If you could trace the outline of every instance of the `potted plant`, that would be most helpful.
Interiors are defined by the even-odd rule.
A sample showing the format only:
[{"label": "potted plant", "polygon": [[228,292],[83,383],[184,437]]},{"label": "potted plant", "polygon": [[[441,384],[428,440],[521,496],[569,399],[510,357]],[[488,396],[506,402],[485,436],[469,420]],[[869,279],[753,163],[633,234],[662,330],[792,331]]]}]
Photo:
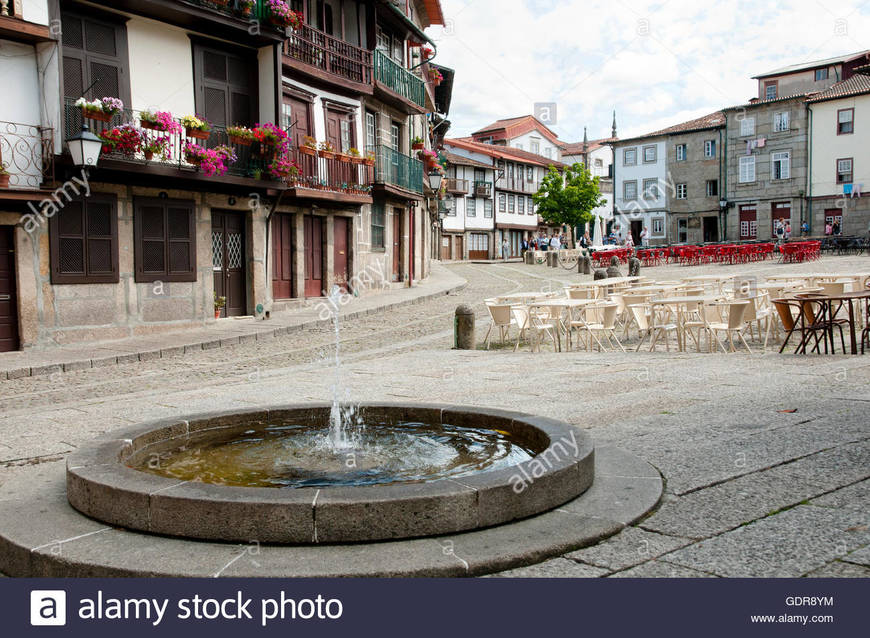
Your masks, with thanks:
[{"label": "potted plant", "polygon": [[0,188],[8,188],[10,181],[10,175],[7,170],[7,165],[3,163],[0,163]]},{"label": "potted plant", "polygon": [[368,151],[364,159],[363,163],[367,166],[374,166],[376,161],[376,156],[374,151]]},{"label": "potted plant", "polygon": [[205,120],[191,115],[187,115],[181,118],[181,124],[185,129],[187,137],[196,139],[207,140],[211,134],[211,124]]},{"label": "potted plant", "polygon": [[301,27],[303,19],[302,15],[292,10],[286,0],[267,0],[266,5],[269,10],[269,16],[270,22],[276,26],[283,28],[290,28],[295,30]]},{"label": "potted plant", "polygon": [[238,12],[243,16],[247,17],[251,15],[254,7],[256,3],[256,0],[239,0],[237,7]]},{"label": "potted plant", "polygon": [[363,159],[359,150],[353,147],[349,149],[348,154],[352,163],[355,165],[359,165],[363,163]]},{"label": "potted plant", "polygon": [[83,117],[88,119],[105,122],[110,122],[112,118],[123,110],[124,106],[122,101],[117,98],[106,97],[91,101],[81,98],[75,102],[75,106],[81,108]]},{"label": "potted plant", "polygon": [[215,319],[219,319],[221,315],[222,311],[226,306],[227,301],[226,297],[222,296],[218,296],[216,292],[214,294],[214,303]]},{"label": "potted plant", "polygon": [[421,49],[421,54],[424,60],[428,61],[430,59],[434,56],[434,50],[430,47],[424,45]]},{"label": "potted plant", "polygon": [[439,86],[443,81],[443,76],[439,70],[435,68],[430,68],[429,71],[430,78],[435,87]]},{"label": "potted plant", "polygon": [[141,150],[142,142],[142,134],[139,129],[130,124],[126,124],[98,133],[98,137],[102,140],[103,144],[102,152],[106,154],[111,153],[118,153],[127,157],[131,157]]},{"label": "potted plant", "polygon": [[328,141],[320,142],[319,149],[319,156],[323,158],[328,160],[335,159],[336,153],[334,146]]},{"label": "potted plant", "polygon": [[140,124],[141,128],[170,133],[180,133],[182,129],[180,124],[174,118],[171,113],[165,112],[145,110],[140,113]]},{"label": "potted plant", "polygon": [[273,156],[277,153],[286,153],[289,148],[290,137],[287,132],[272,123],[267,123],[262,125],[257,125],[252,132],[254,140],[259,143],[259,151],[261,155],[268,156]]},{"label": "potted plant", "polygon": [[155,138],[150,140],[143,137],[142,146],[142,151],[145,157],[146,161],[152,161],[155,155],[159,155],[160,159],[165,162],[169,160],[171,156],[169,148],[169,138],[165,137]]},{"label": "potted plant", "polygon": [[413,138],[412,143],[412,150],[422,150],[424,147],[424,140],[418,136]]},{"label": "potted plant", "polygon": [[351,163],[352,159],[351,156],[348,151],[347,153],[343,152],[337,152],[337,157],[341,162],[346,163]]},{"label": "potted plant", "polygon": [[317,154],[317,143],[314,138],[306,135],[303,139],[303,142],[299,149],[303,154],[312,155],[312,156]]},{"label": "potted plant", "polygon": [[187,162],[202,171],[204,175],[208,177],[225,175],[228,170],[228,165],[237,161],[237,157],[231,148],[224,146],[220,146],[214,149],[207,149],[198,145],[189,142],[185,145],[184,152],[185,158]]},{"label": "potted plant", "polygon": [[255,138],[252,129],[241,126],[231,126],[227,128],[227,133],[230,143],[241,146],[251,146]]},{"label": "potted plant", "polygon": [[436,152],[432,150],[419,150],[418,155],[419,159],[424,162],[425,169],[427,172],[433,169],[437,165],[438,161],[438,157]]},{"label": "potted plant", "polygon": [[295,182],[300,173],[300,168],[296,162],[286,157],[275,158],[268,168],[269,172],[272,178],[277,180]]}]

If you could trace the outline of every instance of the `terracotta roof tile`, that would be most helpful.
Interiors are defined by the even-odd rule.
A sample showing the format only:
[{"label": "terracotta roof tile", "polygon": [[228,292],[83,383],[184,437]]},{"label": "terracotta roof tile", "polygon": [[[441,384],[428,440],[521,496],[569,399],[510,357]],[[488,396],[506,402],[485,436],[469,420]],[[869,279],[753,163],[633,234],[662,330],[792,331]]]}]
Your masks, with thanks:
[{"label": "terracotta roof tile", "polygon": [[483,154],[498,159],[508,159],[527,163],[545,167],[552,165],[558,168],[566,167],[564,163],[525,151],[513,148],[476,142],[469,138],[444,139],[444,144],[449,146],[451,145],[471,151]]},{"label": "terracotta roof tile", "polygon": [[843,98],[870,93],[870,76],[859,74],[853,76],[847,80],[836,84],[828,90],[822,92],[808,100],[809,103],[819,102]]}]

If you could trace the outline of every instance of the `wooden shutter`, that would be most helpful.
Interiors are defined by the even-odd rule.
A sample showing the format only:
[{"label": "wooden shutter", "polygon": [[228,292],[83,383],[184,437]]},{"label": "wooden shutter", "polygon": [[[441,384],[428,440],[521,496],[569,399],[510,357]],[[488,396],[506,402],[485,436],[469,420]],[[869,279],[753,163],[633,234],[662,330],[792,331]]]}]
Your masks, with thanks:
[{"label": "wooden shutter", "polygon": [[86,199],[69,201],[49,222],[50,243],[51,275],[52,284],[115,283],[119,282],[116,202],[114,197],[95,194]]},{"label": "wooden shutter", "polygon": [[196,262],[196,237],[194,203],[189,201],[140,198],[135,201],[134,212],[135,258],[135,281],[140,282],[193,282],[197,281]]},{"label": "wooden shutter", "polygon": [[242,125],[251,126],[257,118],[257,82],[255,74],[257,67],[256,58],[199,44],[194,49],[196,92],[195,90],[196,110],[212,123],[219,126]]},{"label": "wooden shutter", "polygon": [[87,88],[87,98],[118,97],[129,107],[130,103],[129,67],[126,32],[125,26],[108,19],[65,11],[62,15],[62,28],[64,96],[72,98],[81,97]]}]

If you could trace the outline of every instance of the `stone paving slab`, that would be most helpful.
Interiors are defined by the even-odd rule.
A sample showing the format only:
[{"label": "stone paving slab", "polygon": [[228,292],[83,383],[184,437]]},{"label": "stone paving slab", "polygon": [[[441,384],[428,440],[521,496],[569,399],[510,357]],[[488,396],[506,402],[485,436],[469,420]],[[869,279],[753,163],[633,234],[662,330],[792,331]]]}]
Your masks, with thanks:
[{"label": "stone paving slab", "polygon": [[580,563],[564,558],[558,558],[527,567],[501,572],[489,577],[506,578],[596,578],[608,574],[607,570]]},{"label": "stone paving slab", "polygon": [[668,561],[687,567],[725,576],[767,578],[785,577],[794,578],[802,576],[870,542],[870,514],[810,506],[797,507],[666,555]]},{"label": "stone paving slab", "polygon": [[840,489],[820,497],[816,498],[811,501],[811,505],[850,509],[866,512],[870,511],[870,480],[866,480]]},{"label": "stone paving slab", "polygon": [[636,527],[629,527],[618,535],[595,546],[567,554],[566,557],[598,567],[605,568],[610,571],[616,571],[636,566],[690,544],[692,540],[650,532]]},{"label": "stone paving slab", "polygon": [[843,557],[845,561],[870,567],[870,546],[866,546]]},{"label": "stone paving slab", "polygon": [[627,570],[614,573],[607,577],[618,578],[714,578],[719,576],[670,563],[663,560],[653,560]]},{"label": "stone paving slab", "polygon": [[870,579],[870,567],[861,566],[839,561],[834,561],[822,567],[807,574],[806,577],[811,578],[857,578]]}]

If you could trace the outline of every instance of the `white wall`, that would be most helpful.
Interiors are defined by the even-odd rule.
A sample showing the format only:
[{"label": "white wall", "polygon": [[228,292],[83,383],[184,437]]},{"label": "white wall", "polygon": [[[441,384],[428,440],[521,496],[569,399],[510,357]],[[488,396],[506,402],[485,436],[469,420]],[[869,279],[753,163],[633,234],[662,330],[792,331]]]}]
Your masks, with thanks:
[{"label": "white wall", "polygon": [[[26,21],[43,25],[49,25],[48,10],[48,3],[44,0],[23,0],[22,5],[23,19]],[[13,5],[14,0],[9,0],[9,7]]]},{"label": "white wall", "polygon": [[276,88],[275,69],[276,64],[275,51],[273,47],[264,47],[258,51],[259,91],[259,117],[258,122],[278,122],[278,116],[275,111],[275,92]]},{"label": "white wall", "polygon": [[358,146],[362,144],[364,139],[362,107],[360,101],[316,88],[291,79],[285,76],[282,81],[288,85],[297,87],[316,96],[313,106],[314,124],[314,136],[318,142],[326,141],[326,125],[324,117],[323,100],[349,106],[356,109],[356,116],[354,121],[356,142]]},{"label": "white wall", "polygon": [[[538,216],[529,210],[535,206],[530,206],[531,199],[531,195],[520,195],[497,190],[494,206],[496,223],[510,225],[521,225],[527,227],[529,230],[536,229],[538,225]],[[526,199],[524,211],[522,214],[518,212],[518,203],[515,203],[514,209],[514,213],[507,212],[510,208],[510,199],[512,196],[516,199],[522,197]],[[499,212],[499,196],[503,194],[507,197],[505,212]]]},{"label": "white wall", "polygon": [[[617,208],[622,209],[629,207],[633,208],[639,206],[646,210],[666,209],[667,205],[667,167],[666,144],[665,140],[649,140],[618,147],[615,150],[616,181],[614,188]],[[659,197],[655,199],[645,199],[643,195],[644,191],[643,182],[650,179],[657,179],[659,186]],[[637,181],[637,200],[633,202],[623,199],[625,181]],[[643,163],[643,149],[649,146],[655,146],[657,150],[657,160],[653,163]],[[624,166],[625,149],[637,149],[637,163],[633,166]]]},{"label": "white wall", "polygon": [[[836,184],[836,163],[838,159],[853,158],[853,174],[854,184],[864,184],[863,192],[870,192],[870,110],[870,94],[851,98],[811,104],[813,116],[812,145],[812,197],[843,195],[843,184]],[[854,108],[854,134],[836,135],[838,110]]]},{"label": "white wall", "polygon": [[124,105],[137,110],[151,109],[170,112],[177,117],[195,113],[192,44],[185,30],[163,23],[134,17],[127,24],[130,65],[132,105]]},{"label": "white wall", "polygon": [[545,149],[550,149],[550,158],[560,162],[561,152],[558,146],[553,143],[539,132],[533,131],[507,141],[509,146],[515,148],[519,148],[528,152],[532,152],[532,141],[536,139],[539,143],[539,155],[546,156]]},{"label": "white wall", "polygon": [[[0,84],[5,94],[0,103],[0,120],[31,125],[41,125],[40,91],[37,79],[37,69],[36,52],[33,46],[0,40]],[[13,92],[14,98],[6,92]]]}]

